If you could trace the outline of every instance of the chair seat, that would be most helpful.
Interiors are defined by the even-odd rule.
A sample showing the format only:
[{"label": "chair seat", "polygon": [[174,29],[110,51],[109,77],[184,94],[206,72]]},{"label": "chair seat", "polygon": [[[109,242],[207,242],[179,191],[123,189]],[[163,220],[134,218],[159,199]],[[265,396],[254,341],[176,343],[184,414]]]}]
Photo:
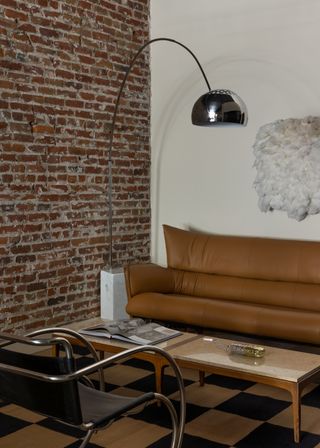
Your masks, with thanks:
[{"label": "chair seat", "polygon": [[154,399],[154,392],[149,392],[137,397],[126,397],[104,392],[88,387],[81,383],[78,383],[79,394],[82,412],[83,422],[86,423],[92,422],[95,428],[101,426],[103,426],[111,420],[120,416],[124,413],[133,408],[150,400]]}]

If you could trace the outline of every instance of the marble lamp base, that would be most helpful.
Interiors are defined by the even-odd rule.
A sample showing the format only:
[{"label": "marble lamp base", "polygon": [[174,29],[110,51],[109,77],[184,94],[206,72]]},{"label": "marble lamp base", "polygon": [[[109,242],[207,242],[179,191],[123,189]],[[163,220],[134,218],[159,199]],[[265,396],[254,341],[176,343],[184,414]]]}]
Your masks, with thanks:
[{"label": "marble lamp base", "polygon": [[100,289],[101,311],[101,317],[106,319],[115,320],[121,319],[130,317],[125,310],[127,302],[127,297],[124,278],[124,273],[122,268],[116,268],[108,271],[102,270],[100,276]]}]

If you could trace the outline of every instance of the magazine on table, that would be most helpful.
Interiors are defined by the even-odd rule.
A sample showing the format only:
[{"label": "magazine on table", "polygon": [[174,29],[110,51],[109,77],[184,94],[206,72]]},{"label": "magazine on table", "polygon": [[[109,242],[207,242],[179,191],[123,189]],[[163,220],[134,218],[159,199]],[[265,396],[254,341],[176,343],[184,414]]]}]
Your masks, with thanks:
[{"label": "magazine on table", "polygon": [[113,321],[106,321],[94,326],[79,330],[80,333],[86,335],[96,337],[101,337],[111,339],[116,339],[140,345],[157,344],[180,335],[182,332],[162,326],[154,322],[149,322],[141,318],[133,318],[131,319],[124,319]]}]

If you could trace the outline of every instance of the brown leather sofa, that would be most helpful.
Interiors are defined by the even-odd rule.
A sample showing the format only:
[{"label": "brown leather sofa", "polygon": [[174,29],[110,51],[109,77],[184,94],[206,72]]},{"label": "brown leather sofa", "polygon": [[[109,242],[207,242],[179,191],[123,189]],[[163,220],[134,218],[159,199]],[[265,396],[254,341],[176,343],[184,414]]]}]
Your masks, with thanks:
[{"label": "brown leather sofa", "polygon": [[154,264],[130,265],[126,267],[125,272],[128,297],[127,311],[130,315],[153,319],[258,336],[263,336],[319,345],[320,339],[320,243],[316,242],[216,235],[210,235],[178,229],[165,225],[164,230],[167,255],[167,269]]}]

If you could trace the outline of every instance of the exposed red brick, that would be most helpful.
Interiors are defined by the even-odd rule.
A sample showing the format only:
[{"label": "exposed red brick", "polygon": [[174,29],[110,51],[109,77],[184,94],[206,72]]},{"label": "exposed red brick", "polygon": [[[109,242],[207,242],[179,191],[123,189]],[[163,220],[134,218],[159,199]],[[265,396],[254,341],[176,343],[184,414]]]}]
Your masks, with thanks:
[{"label": "exposed red brick", "polygon": [[6,6],[10,7],[14,9],[17,9],[18,7],[18,5],[16,1],[12,0],[0,0],[0,5],[2,6]]},{"label": "exposed red brick", "polygon": [[[0,104],[1,161],[0,169],[0,264],[1,328],[23,332],[46,325],[59,325],[71,320],[77,320],[99,315],[99,273],[108,260],[109,250],[108,225],[108,146],[112,116],[117,94],[128,64],[137,50],[149,37],[149,0],[129,0],[125,3],[111,0],[31,0],[0,0],[1,15],[0,20],[1,57]],[[120,106],[115,129],[113,157],[114,209],[114,265],[130,261],[148,261],[150,241],[149,162],[149,57],[140,57],[130,75]]]},{"label": "exposed red brick", "polygon": [[[17,10],[7,9],[5,11],[5,16],[7,17],[16,19],[25,21],[28,20],[28,15]],[[13,3],[12,1],[11,3]]]},{"label": "exposed red brick", "polygon": [[52,134],[54,134],[54,127],[52,126],[47,125],[35,124],[36,125],[32,125],[32,132],[35,133]]}]

